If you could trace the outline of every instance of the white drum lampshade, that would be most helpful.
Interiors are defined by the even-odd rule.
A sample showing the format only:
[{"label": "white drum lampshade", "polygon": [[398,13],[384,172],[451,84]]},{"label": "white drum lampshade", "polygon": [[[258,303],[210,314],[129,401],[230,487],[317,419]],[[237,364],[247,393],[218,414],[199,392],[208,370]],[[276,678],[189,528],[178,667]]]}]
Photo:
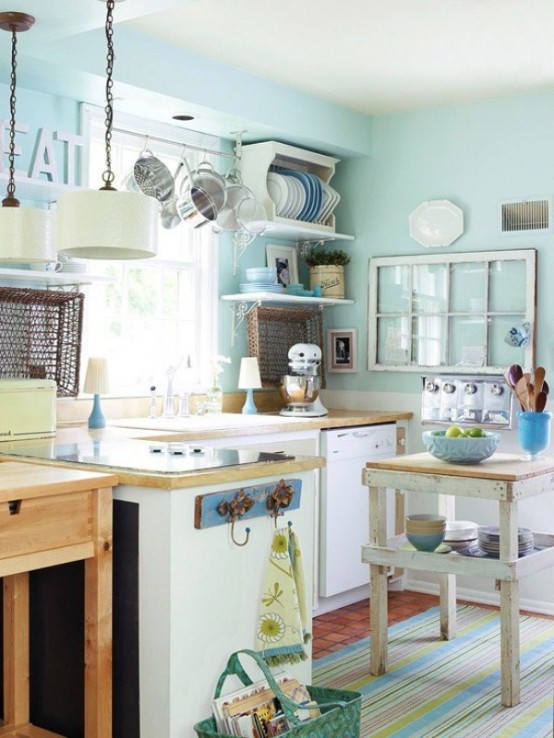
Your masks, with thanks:
[{"label": "white drum lampshade", "polygon": [[50,211],[35,208],[3,207],[0,210],[0,262],[31,263],[53,262],[57,260],[52,234],[52,215]]},{"label": "white drum lampshade", "polygon": [[241,359],[241,364],[238,383],[239,389],[246,389],[247,394],[245,404],[242,409],[242,414],[254,414],[258,412],[253,399],[253,389],[257,389],[262,387],[261,379],[259,369],[257,357],[247,357]]},{"label": "white drum lampshade", "polygon": [[155,257],[157,250],[158,224],[158,204],[156,200],[139,193],[110,190],[85,190],[65,193],[59,197],[57,206],[56,245],[58,254],[89,259],[135,259]]}]

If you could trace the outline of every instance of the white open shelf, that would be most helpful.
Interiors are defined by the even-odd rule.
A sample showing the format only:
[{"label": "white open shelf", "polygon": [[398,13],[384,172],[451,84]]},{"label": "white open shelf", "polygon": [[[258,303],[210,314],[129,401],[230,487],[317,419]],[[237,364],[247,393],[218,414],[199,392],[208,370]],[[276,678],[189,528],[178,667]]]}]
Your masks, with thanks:
[{"label": "white open shelf", "polygon": [[315,297],[308,297],[284,294],[278,294],[270,292],[253,292],[251,293],[243,293],[221,296],[221,300],[236,302],[268,302],[284,304],[311,304],[325,306],[354,304],[353,300],[335,298]]},{"label": "white open shelf", "polygon": [[34,270],[3,268],[0,267],[0,285],[13,287],[38,289],[42,288],[70,286],[88,284],[95,282],[108,282],[111,278],[98,275],[93,275],[86,272],[51,272]]}]

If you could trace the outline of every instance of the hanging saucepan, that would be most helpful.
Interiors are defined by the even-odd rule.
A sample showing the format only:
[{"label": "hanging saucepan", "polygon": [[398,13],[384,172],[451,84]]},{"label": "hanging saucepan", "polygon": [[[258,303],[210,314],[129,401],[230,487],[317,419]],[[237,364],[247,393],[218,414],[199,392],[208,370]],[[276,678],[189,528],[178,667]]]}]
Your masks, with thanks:
[{"label": "hanging saucepan", "polygon": [[197,180],[193,176],[190,170],[187,160],[183,156],[183,167],[186,173],[181,184],[179,196],[175,202],[175,208],[181,220],[188,225],[192,227],[197,228],[215,220],[217,216],[218,212],[217,208],[213,199],[208,191],[197,184]]},{"label": "hanging saucepan", "polygon": [[255,198],[253,192],[242,183],[240,173],[234,168],[229,171],[225,178],[227,181],[226,188],[227,196],[225,204],[223,208],[219,210],[213,229],[215,233],[234,231],[240,230],[241,226],[237,218],[237,212],[239,207],[243,201],[248,200],[254,202]]},{"label": "hanging saucepan", "polygon": [[144,150],[134,164],[133,173],[136,183],[142,192],[148,196],[153,197],[162,202],[169,200],[174,195],[174,180],[167,166],[148,150]]},{"label": "hanging saucepan", "polygon": [[225,179],[213,169],[213,167],[209,161],[203,160],[192,174],[192,178],[195,185],[205,191],[209,195],[218,211],[219,212],[224,206],[227,198],[226,183]]}]

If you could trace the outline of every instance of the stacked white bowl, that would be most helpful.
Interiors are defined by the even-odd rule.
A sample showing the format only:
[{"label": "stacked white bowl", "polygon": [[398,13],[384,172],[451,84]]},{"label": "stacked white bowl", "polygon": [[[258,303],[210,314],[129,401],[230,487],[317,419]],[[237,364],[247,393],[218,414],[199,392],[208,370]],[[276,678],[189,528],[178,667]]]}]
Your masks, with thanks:
[{"label": "stacked white bowl", "polygon": [[246,278],[246,282],[240,284],[240,292],[282,292],[284,287],[277,282],[277,271],[276,267],[254,267],[247,268],[245,274]]}]

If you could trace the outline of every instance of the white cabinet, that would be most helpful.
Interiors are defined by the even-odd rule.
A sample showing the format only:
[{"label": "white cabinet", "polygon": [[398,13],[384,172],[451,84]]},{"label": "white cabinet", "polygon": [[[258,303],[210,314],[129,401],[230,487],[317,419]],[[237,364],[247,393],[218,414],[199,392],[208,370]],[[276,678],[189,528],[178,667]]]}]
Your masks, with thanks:
[{"label": "white cabinet", "polygon": [[275,203],[270,197],[267,186],[267,177],[270,167],[281,167],[314,174],[328,184],[335,172],[335,166],[339,160],[332,157],[274,141],[269,141],[244,146],[242,149],[240,167],[244,184],[251,189],[257,199],[265,208],[269,224],[264,234],[283,239],[314,240],[352,240],[353,236],[335,233],[335,217],[332,213],[324,224],[289,219],[277,215]]}]

